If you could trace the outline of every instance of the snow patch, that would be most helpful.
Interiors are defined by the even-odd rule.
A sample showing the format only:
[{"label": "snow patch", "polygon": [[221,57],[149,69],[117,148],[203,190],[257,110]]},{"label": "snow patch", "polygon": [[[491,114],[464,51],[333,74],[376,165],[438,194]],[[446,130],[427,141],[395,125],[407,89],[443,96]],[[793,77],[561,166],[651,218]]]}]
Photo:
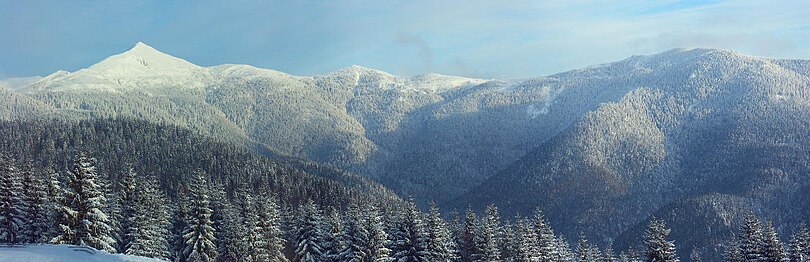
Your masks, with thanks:
[{"label": "snow patch", "polygon": [[0,245],[0,262],[34,261],[43,262],[75,262],[112,261],[143,262],[150,262],[163,261],[157,259],[119,254],[112,254],[87,247],[72,246],[66,245],[57,245],[34,244],[30,245],[16,245],[12,246],[4,245]]}]

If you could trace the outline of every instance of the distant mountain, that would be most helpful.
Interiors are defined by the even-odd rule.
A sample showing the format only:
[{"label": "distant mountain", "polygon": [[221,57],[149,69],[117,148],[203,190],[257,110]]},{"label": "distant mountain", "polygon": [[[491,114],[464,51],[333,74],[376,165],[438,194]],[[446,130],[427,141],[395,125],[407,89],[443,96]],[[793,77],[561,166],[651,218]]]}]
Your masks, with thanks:
[{"label": "distant mountain", "polygon": [[[768,59],[719,50],[674,50],[652,56],[636,57],[620,62],[557,75],[551,78],[580,81],[558,95],[558,102],[567,97],[581,101],[602,94],[617,94],[581,116],[570,126],[482,184],[448,205],[460,208],[468,206],[479,207],[493,203],[510,213],[527,213],[538,206],[544,210],[556,228],[569,236],[583,231],[606,244],[626,230],[634,227],[636,236],[643,229],[649,215],[653,214],[672,222],[676,243],[690,243],[682,250],[684,258],[693,247],[717,248],[730,234],[729,228],[734,228],[746,212],[766,213],[779,224],[796,224],[808,216],[806,195],[810,190],[810,81],[807,74],[810,61]],[[576,103],[564,103],[565,107],[577,108]],[[581,87],[588,91],[575,93]]]},{"label": "distant mountain", "polygon": [[[762,58],[716,49],[676,49],[542,77],[520,80],[486,80],[433,74],[405,77],[355,65],[323,75],[300,76],[244,65],[197,66],[139,43],[130,50],[73,73],[59,71],[21,88],[0,90],[6,106],[0,108],[0,116],[7,119],[128,117],[181,126],[223,140],[248,144],[275,158],[302,158],[354,172],[373,179],[424,204],[433,199],[447,208],[479,208],[494,202],[507,213],[527,214],[536,207],[544,209],[555,229],[572,238],[582,230],[599,244],[629,245],[634,240],[620,236],[636,236],[652,213],[673,223],[673,232],[693,232],[690,227],[715,229],[707,235],[673,233],[676,241],[690,244],[680,252],[688,252],[694,247],[714,248],[746,209],[773,216],[776,223],[793,223],[809,213],[803,193],[810,191],[810,87],[810,61]],[[677,216],[685,213],[712,219],[700,225],[680,223]]]}]

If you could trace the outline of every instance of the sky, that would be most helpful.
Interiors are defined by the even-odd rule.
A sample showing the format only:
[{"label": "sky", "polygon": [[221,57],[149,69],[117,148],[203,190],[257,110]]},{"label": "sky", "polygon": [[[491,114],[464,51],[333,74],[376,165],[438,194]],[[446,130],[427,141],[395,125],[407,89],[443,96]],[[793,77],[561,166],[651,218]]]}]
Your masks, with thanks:
[{"label": "sky", "polygon": [[623,59],[632,55],[651,54],[674,48],[721,48],[759,56],[810,59],[810,0],[772,1],[680,1],[668,0],[592,1],[588,0],[548,1],[409,0],[405,1],[314,0],[300,1],[150,1],[143,0],[115,1],[38,1],[0,0],[0,78],[45,75],[61,69],[71,71],[87,67],[111,55],[123,52],[140,41],[164,52],[202,66],[225,64],[247,64],[300,75],[324,73],[352,65],[361,65],[401,75],[432,73],[484,78],[523,78],[540,76]]}]

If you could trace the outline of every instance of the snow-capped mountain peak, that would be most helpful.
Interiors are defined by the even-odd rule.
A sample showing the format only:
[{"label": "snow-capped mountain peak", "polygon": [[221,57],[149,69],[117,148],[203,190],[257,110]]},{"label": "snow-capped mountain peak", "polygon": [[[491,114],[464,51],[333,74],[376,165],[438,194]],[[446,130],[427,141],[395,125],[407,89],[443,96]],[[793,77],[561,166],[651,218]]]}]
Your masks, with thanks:
[{"label": "snow-capped mountain peak", "polygon": [[161,52],[152,47],[141,42],[138,42],[130,49],[122,53],[111,56],[88,68],[88,70],[95,71],[103,73],[107,76],[122,77],[128,77],[146,74],[159,74],[163,75],[170,74],[182,74],[200,70],[200,67],[182,59]]},{"label": "snow-capped mountain peak", "polygon": [[143,91],[170,88],[202,88],[210,77],[210,73],[206,68],[198,66],[185,60],[164,53],[142,42],[138,42],[130,49],[122,53],[111,56],[87,68],[70,73],[60,71],[42,79],[24,89],[27,92],[79,90],[89,90],[113,92],[136,89]]}]

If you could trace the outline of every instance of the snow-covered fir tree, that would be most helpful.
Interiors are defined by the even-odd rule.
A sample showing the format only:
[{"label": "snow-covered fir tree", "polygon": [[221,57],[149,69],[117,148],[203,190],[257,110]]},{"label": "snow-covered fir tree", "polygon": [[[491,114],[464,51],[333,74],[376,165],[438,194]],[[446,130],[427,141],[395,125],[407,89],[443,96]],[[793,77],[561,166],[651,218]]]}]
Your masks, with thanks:
[{"label": "snow-covered fir tree", "polygon": [[446,222],[442,218],[438,208],[435,203],[432,202],[427,218],[428,243],[426,249],[428,261],[456,261],[458,258],[456,246]]},{"label": "snow-covered fir tree", "polygon": [[553,261],[560,256],[556,253],[559,253],[556,246],[555,236],[553,231],[543,215],[540,209],[536,209],[533,216],[533,222],[534,236],[537,238],[534,242],[534,251],[539,257],[539,261]]},{"label": "snow-covered fir tree", "polygon": [[679,261],[676,255],[676,250],[674,242],[666,239],[670,233],[670,229],[666,228],[664,221],[653,217],[650,221],[644,235],[645,253],[645,261],[664,262],[675,262]]},{"label": "snow-covered fir tree", "polygon": [[572,251],[568,242],[563,236],[555,238],[555,248],[558,255],[550,261],[572,261],[575,259],[575,255],[573,251]]},{"label": "snow-covered fir tree", "polygon": [[128,234],[126,238],[129,242],[125,249],[125,254],[164,259],[169,258],[170,254],[169,246],[170,236],[168,228],[170,224],[170,220],[165,199],[154,178],[148,178],[137,184],[138,191],[134,194],[134,208],[133,218],[135,219],[130,220]]},{"label": "snow-covered fir tree", "polygon": [[321,212],[318,206],[311,200],[307,200],[307,202],[301,206],[299,213],[299,219],[296,227],[297,229],[295,236],[294,248],[295,256],[293,261],[298,262],[306,262],[327,261],[323,247],[327,245]]},{"label": "snow-covered fir tree", "polygon": [[581,233],[579,238],[577,247],[576,252],[577,261],[584,262],[597,262],[601,256],[599,251],[597,247],[593,245],[589,244],[583,233]]},{"label": "snow-covered fir tree", "polygon": [[344,234],[342,239],[343,241],[344,248],[339,256],[341,261],[353,262],[366,261],[370,255],[371,252],[369,244],[370,236],[365,224],[365,217],[356,203],[351,203],[347,209],[343,225],[344,225]]},{"label": "snow-covered fir tree", "polygon": [[135,192],[141,188],[136,188],[136,173],[132,167],[128,167],[126,173],[121,178],[117,192],[119,204],[119,212],[117,215],[119,220],[118,241],[118,250],[126,254],[127,247],[130,245],[133,226],[132,225],[137,218],[135,216]]},{"label": "snow-covered fir tree", "polygon": [[412,201],[408,201],[407,205],[400,215],[396,225],[396,228],[392,237],[393,241],[392,246],[392,257],[394,261],[401,262],[407,262],[428,261],[426,252],[427,244],[427,233],[425,229],[421,213]]},{"label": "snow-covered fir tree", "polygon": [[537,251],[536,239],[536,232],[533,227],[531,222],[527,219],[519,218],[514,225],[515,237],[514,241],[515,249],[514,261],[540,261],[540,255]]},{"label": "snow-covered fir tree", "polygon": [[762,248],[763,256],[761,261],[770,262],[780,262],[787,261],[787,255],[775,229],[773,226],[772,221],[769,219],[766,223],[762,233],[764,246]]},{"label": "snow-covered fir tree", "polygon": [[752,214],[748,214],[744,219],[744,223],[743,223],[739,242],[740,248],[744,261],[762,261],[764,254],[763,250],[764,243],[761,226],[757,217]]},{"label": "snow-covered fir tree", "polygon": [[85,245],[111,252],[115,252],[115,239],[111,236],[112,228],[109,224],[109,217],[104,213],[106,198],[101,185],[104,181],[99,181],[94,158],[90,158],[81,153],[76,158],[72,170],[68,172],[68,180],[63,192],[63,201],[58,216],[59,226],[57,235],[50,242],[56,244],[64,244]]},{"label": "snow-covered fir tree", "polygon": [[726,244],[723,256],[724,262],[743,262],[744,258],[740,248],[740,245],[738,241],[736,236],[732,235],[732,236],[728,243]]},{"label": "snow-covered fir tree", "polygon": [[374,206],[370,205],[366,210],[367,216],[367,225],[370,237],[369,241],[369,245],[371,253],[370,259],[367,261],[378,262],[386,262],[390,261],[390,249],[386,246],[389,244],[388,237],[382,217],[382,213]]},{"label": "snow-covered fir tree", "polygon": [[501,232],[500,217],[497,207],[490,205],[486,207],[484,215],[481,220],[479,228],[480,232],[477,236],[476,242],[478,247],[479,254],[473,258],[476,261],[501,261],[502,259],[499,246],[501,242],[499,232]]},{"label": "snow-covered fir tree", "polygon": [[26,241],[25,236],[21,234],[25,227],[26,220],[24,214],[26,208],[23,202],[23,192],[20,179],[20,175],[16,167],[15,160],[4,154],[0,156],[0,243],[20,243]]},{"label": "snow-covered fir tree", "polygon": [[183,237],[185,245],[184,255],[187,261],[195,261],[203,262],[214,261],[217,256],[215,232],[211,218],[213,211],[211,208],[208,192],[211,188],[207,186],[206,180],[202,171],[196,171],[192,176],[192,180],[190,186],[190,209],[188,225],[183,232]]},{"label": "snow-covered fir tree", "polygon": [[262,197],[257,200],[255,210],[257,217],[253,232],[255,232],[256,236],[253,246],[255,251],[255,258],[259,261],[274,261],[283,262],[287,260],[283,253],[285,242],[282,238],[279,226],[279,215],[278,207],[275,200],[270,197]]},{"label": "snow-covered fir tree", "polygon": [[30,243],[44,243],[48,241],[48,233],[50,225],[49,216],[48,218],[50,205],[47,193],[47,189],[42,179],[34,174],[33,168],[30,163],[25,164],[26,168],[23,171],[23,200],[25,209],[23,214],[26,219],[25,226],[22,234],[26,237],[25,242]]},{"label": "snow-covered fir tree", "polygon": [[334,207],[329,207],[324,220],[324,244],[323,248],[324,256],[327,261],[339,261],[340,256],[345,248],[343,238],[345,234],[344,232],[343,219],[342,215],[338,209]]},{"label": "snow-covered fir tree", "polygon": [[500,246],[500,254],[504,261],[508,261],[513,260],[517,255],[518,251],[517,253],[516,232],[515,226],[507,220],[502,223],[500,237],[501,241]]},{"label": "snow-covered fir tree", "polygon": [[790,261],[810,261],[810,233],[805,223],[800,223],[797,229],[792,235],[790,239],[789,256]]},{"label": "snow-covered fir tree", "polygon": [[48,168],[46,174],[47,174],[46,187],[46,194],[47,202],[46,209],[47,213],[46,214],[48,222],[48,229],[46,233],[44,242],[48,242],[58,234],[59,225],[59,221],[61,206],[64,200],[63,195],[63,190],[60,184],[59,177],[60,179],[60,173],[55,171],[51,168]]},{"label": "snow-covered fir tree", "polygon": [[[238,231],[243,229],[235,228],[237,229],[230,228],[226,229],[226,214],[233,208],[228,200],[224,187],[224,185],[216,183],[210,183],[208,192],[210,201],[212,227],[214,228],[214,236],[217,255],[217,261],[227,261],[233,258],[224,257],[223,254],[227,254],[232,248],[238,240],[228,237],[229,229]],[[246,228],[245,225],[241,225],[240,228]],[[234,257],[238,258],[239,256]]]},{"label": "snow-covered fir tree", "polygon": [[184,231],[188,226],[188,222],[191,218],[190,213],[191,215],[190,201],[187,188],[182,188],[181,192],[179,192],[176,200],[172,204],[171,215],[171,224],[170,233],[171,237],[170,250],[171,254],[170,258],[172,261],[179,262],[185,261],[185,257],[184,252],[186,248],[186,243],[184,237]]},{"label": "snow-covered fir tree", "polygon": [[459,240],[459,245],[460,255],[461,261],[468,262],[474,261],[472,260],[479,255],[479,250],[476,242],[478,231],[478,222],[476,214],[469,208],[468,208],[465,213],[464,225]]}]

